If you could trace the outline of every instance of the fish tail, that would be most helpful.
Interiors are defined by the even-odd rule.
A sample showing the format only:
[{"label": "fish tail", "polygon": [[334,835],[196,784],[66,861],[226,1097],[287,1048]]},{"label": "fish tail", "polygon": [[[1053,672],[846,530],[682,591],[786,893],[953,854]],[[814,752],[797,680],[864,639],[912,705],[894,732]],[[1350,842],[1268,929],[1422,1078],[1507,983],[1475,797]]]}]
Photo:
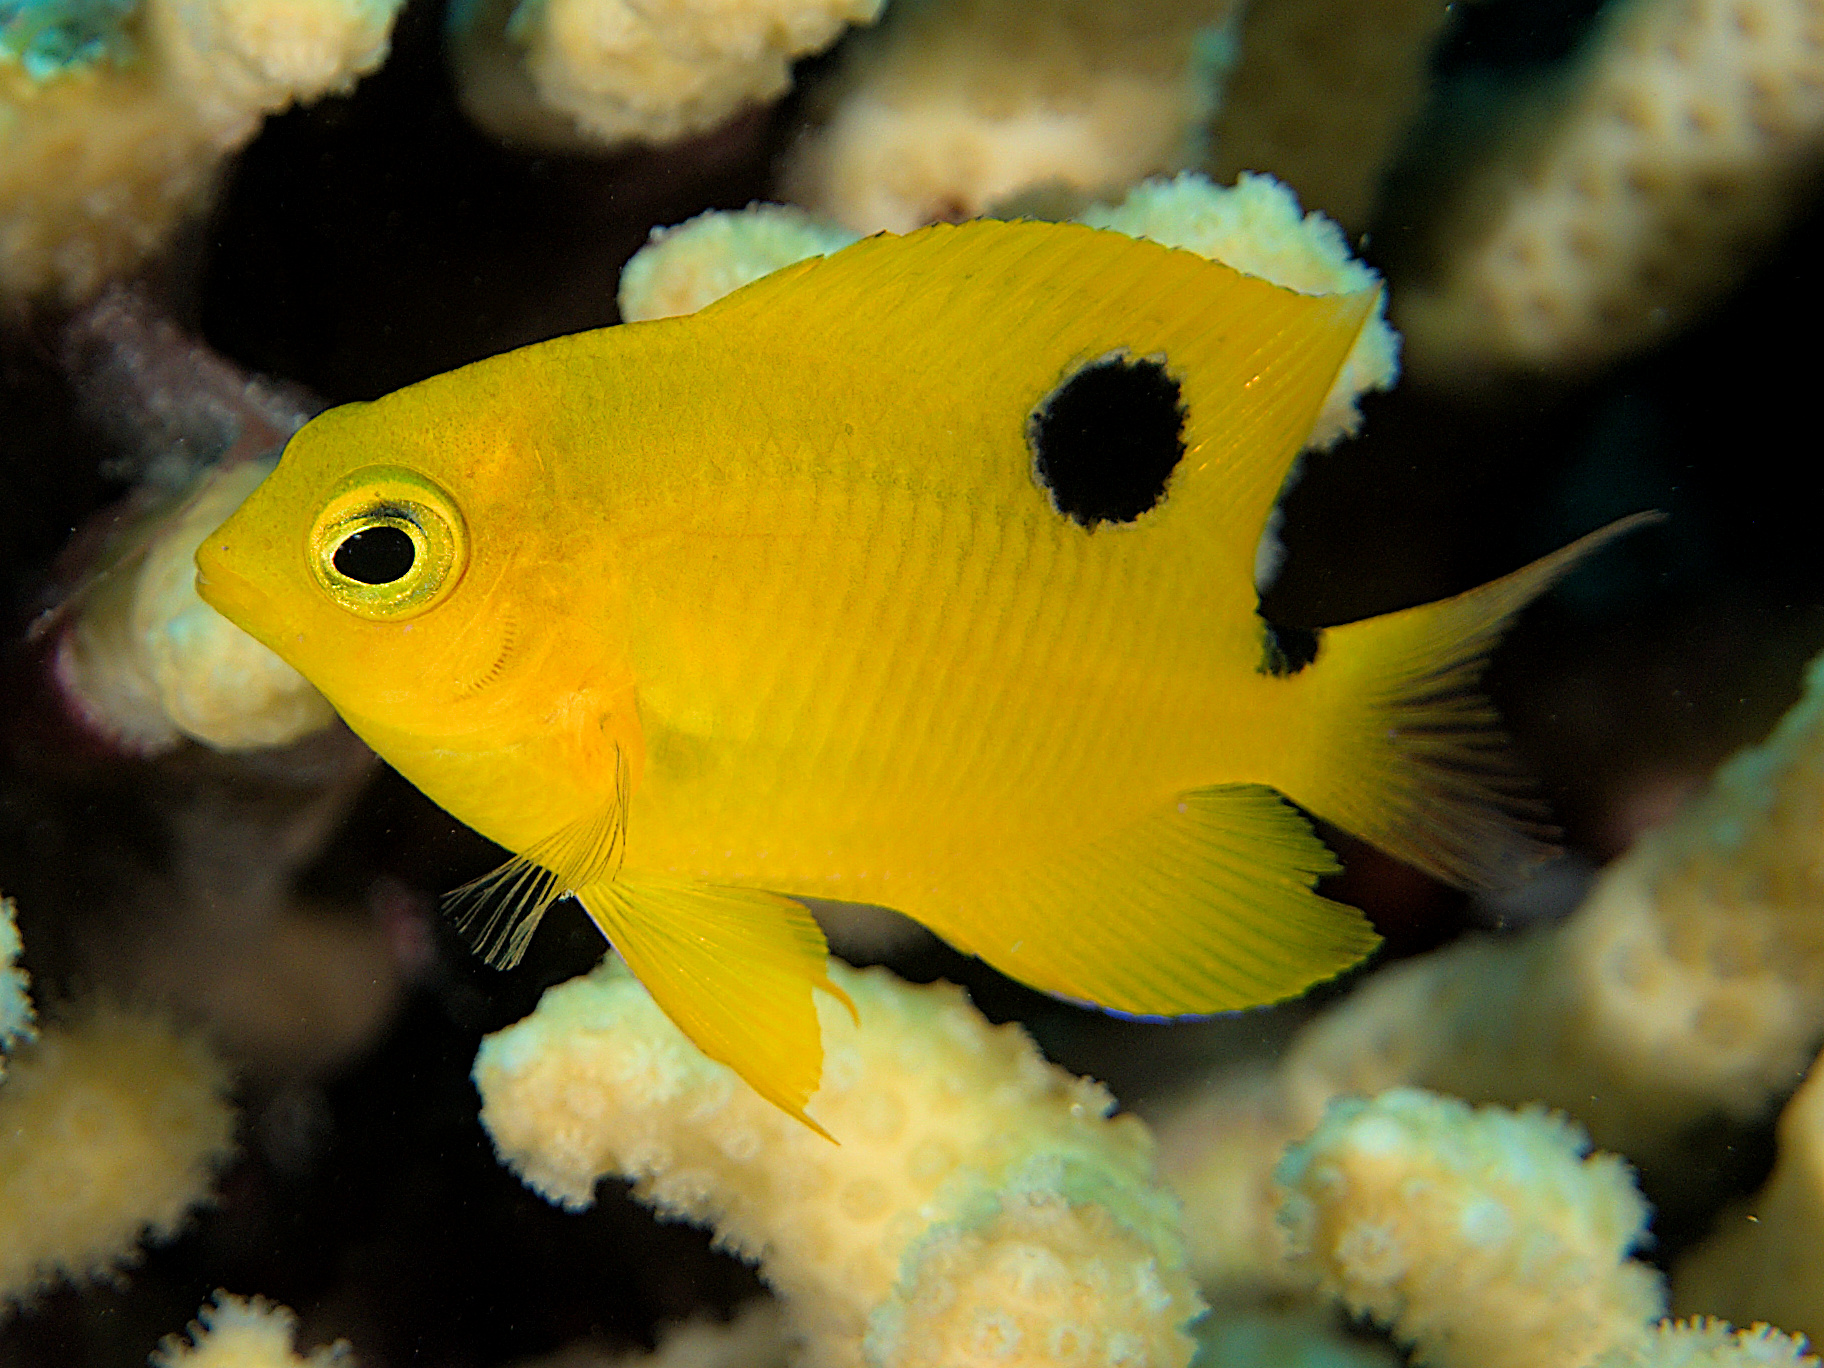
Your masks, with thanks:
[{"label": "fish tail", "polygon": [[1448,599],[1325,630],[1312,664],[1286,681],[1302,695],[1294,704],[1307,744],[1298,746],[1276,787],[1308,811],[1454,887],[1473,888],[1509,886],[1558,853],[1545,806],[1510,752],[1495,707],[1478,687],[1491,654],[1518,613],[1586,558],[1616,538],[1661,516],[1650,512],[1621,519],[1504,577]]}]

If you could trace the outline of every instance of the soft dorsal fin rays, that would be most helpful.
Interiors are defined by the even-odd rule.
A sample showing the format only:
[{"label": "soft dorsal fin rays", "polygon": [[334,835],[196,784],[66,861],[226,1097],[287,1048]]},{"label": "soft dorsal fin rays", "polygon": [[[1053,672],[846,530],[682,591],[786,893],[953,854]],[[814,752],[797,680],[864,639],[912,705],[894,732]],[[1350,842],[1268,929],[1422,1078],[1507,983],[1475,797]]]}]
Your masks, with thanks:
[{"label": "soft dorsal fin rays", "polygon": [[833,1138],[804,1112],[821,1079],[823,1049],[812,990],[821,987],[855,1011],[852,1001],[827,976],[827,945],[820,929],[802,904],[766,891],[625,872],[618,878],[576,890],[576,897],[661,1008],[704,1054],[728,1066],[759,1094],[827,1139]]},{"label": "soft dorsal fin rays", "polygon": [[[1186,251],[1083,225],[977,220],[958,225],[936,224],[900,237],[882,234],[763,277],[689,317],[720,320],[749,347],[800,329],[806,316],[827,320],[818,337],[831,354],[864,353],[878,342],[843,333],[870,329],[888,308],[903,333],[903,369],[982,412],[1006,415],[1009,432],[1077,366],[1117,353],[1160,359],[1184,388],[1186,452],[1160,511],[1193,524],[1212,564],[1208,578],[1251,614],[1255,546],[1292,462],[1310,436],[1316,416],[1379,296],[1374,289],[1347,295],[1303,295]],[[869,406],[868,385],[903,385],[903,372],[857,376],[859,408]],[[987,354],[951,345],[958,336],[995,338]],[[1023,459],[1010,478],[1030,480]]]},{"label": "soft dorsal fin rays", "polygon": [[1314,893],[1316,879],[1340,867],[1303,818],[1269,789],[1254,784],[1194,789],[1064,857],[1006,871],[982,890],[983,906],[961,912],[990,914],[959,925],[932,924],[943,936],[1017,979],[1062,997],[1144,1017],[1206,1014],[1285,999],[1354,965],[1380,940],[1359,911]]},{"label": "soft dorsal fin rays", "polygon": [[630,777],[625,754],[618,744],[614,748],[614,790],[608,802],[531,845],[493,871],[444,895],[442,908],[477,955],[493,968],[509,970],[521,960],[542,918],[551,905],[574,890],[615,876],[624,852]]}]

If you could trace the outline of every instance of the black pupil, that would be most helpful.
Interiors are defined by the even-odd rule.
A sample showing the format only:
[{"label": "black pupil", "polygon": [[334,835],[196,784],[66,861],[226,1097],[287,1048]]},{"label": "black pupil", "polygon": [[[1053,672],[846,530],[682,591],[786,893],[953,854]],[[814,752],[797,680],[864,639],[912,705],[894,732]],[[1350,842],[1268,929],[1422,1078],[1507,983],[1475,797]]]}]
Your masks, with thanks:
[{"label": "black pupil", "polygon": [[402,529],[388,525],[380,525],[356,532],[341,542],[333,554],[333,564],[338,572],[349,579],[368,585],[390,584],[400,579],[411,570],[415,559],[415,548],[412,538]]}]

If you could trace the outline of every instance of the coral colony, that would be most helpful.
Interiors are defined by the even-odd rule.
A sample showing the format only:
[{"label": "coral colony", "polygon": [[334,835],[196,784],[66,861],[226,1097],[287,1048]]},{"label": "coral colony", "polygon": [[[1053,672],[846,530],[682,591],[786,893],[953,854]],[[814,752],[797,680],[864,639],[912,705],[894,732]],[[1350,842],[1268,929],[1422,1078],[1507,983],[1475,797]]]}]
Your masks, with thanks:
[{"label": "coral colony", "polygon": [[[654,1350],[578,1344],[520,1364],[847,1368],[1314,1363],[1536,1368],[1815,1365],[1804,1337],[1824,1330],[1824,1082],[1806,1078],[1824,1022],[1824,662],[1783,720],[1603,869],[1567,916],[1377,965],[1303,1015],[1274,1052],[1199,1071],[1141,1117],[1045,1057],[1019,1025],[991,1025],[961,989],[833,964],[857,1016],[821,997],[826,1079],[810,1110],[841,1144],[810,1133],[690,1045],[613,955],[480,1043],[471,1075],[497,1162],[553,1207],[580,1213],[620,1182],[661,1219],[697,1224],[757,1271],[771,1299],[656,1328]],[[404,893],[381,889],[358,929],[325,930],[290,883],[341,823],[371,763],[305,681],[195,597],[192,552],[262,477],[313,401],[269,389],[103,292],[168,258],[268,115],[351,88],[388,59],[393,0],[0,0],[0,297],[133,362],[110,402],[169,458],[138,466],[136,494],[72,555],[83,562],[36,628],[46,684],[83,751],[184,795],[156,896],[189,910],[50,985],[0,900],[0,1336],[73,1287],[132,1289],[146,1254],[233,1205],[240,1071],[270,1093],[295,1020],[317,1020],[313,1066],[327,1075],[360,1054],[434,955]],[[803,82],[770,184],[777,201],[657,224],[619,276],[625,321],[692,312],[759,276],[875,232],[982,215],[1064,217],[1189,249],[1306,293],[1351,292],[1381,281],[1350,249],[1389,183],[1383,176],[1425,100],[1429,57],[1452,7],[1439,1],[1228,0],[453,0],[439,22],[457,104],[505,143],[578,155],[706,136]],[[1678,333],[1733,287],[1811,192],[1824,128],[1824,11],[1815,0],[1612,0],[1562,67],[1532,89],[1444,192],[1423,272],[1393,278],[1306,445],[1321,452],[1362,427],[1361,398],[1411,376],[1461,394],[1512,373],[1586,376]],[[217,1291],[186,1329],[79,1360],[164,1367],[363,1363],[359,1333],[259,1285]],[[1755,1127],[1780,1112],[1767,1166],[1725,1204],[1689,1159],[1705,1126]],[[1663,1268],[1638,1176],[1707,1223]],[[1269,528],[1255,578],[1270,585],[1282,556]],[[211,978],[196,966],[239,954],[258,966]]]}]

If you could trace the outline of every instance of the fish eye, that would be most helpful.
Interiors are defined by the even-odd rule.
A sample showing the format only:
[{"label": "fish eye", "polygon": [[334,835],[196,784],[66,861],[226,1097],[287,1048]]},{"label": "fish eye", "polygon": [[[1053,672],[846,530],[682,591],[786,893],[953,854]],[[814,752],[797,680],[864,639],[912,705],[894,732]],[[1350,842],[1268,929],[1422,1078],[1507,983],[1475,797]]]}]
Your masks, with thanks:
[{"label": "fish eye", "polygon": [[437,485],[415,472],[393,467],[369,467],[352,473],[333,488],[318,514],[308,540],[311,566],[319,586],[344,609],[371,620],[396,621],[417,615],[435,604],[454,587],[466,563],[467,531],[454,501]]},{"label": "fish eye", "polygon": [[376,586],[393,583],[408,574],[416,559],[416,546],[409,534],[401,528],[387,523],[356,529],[336,547],[332,555],[332,564],[340,574],[359,583]]}]

